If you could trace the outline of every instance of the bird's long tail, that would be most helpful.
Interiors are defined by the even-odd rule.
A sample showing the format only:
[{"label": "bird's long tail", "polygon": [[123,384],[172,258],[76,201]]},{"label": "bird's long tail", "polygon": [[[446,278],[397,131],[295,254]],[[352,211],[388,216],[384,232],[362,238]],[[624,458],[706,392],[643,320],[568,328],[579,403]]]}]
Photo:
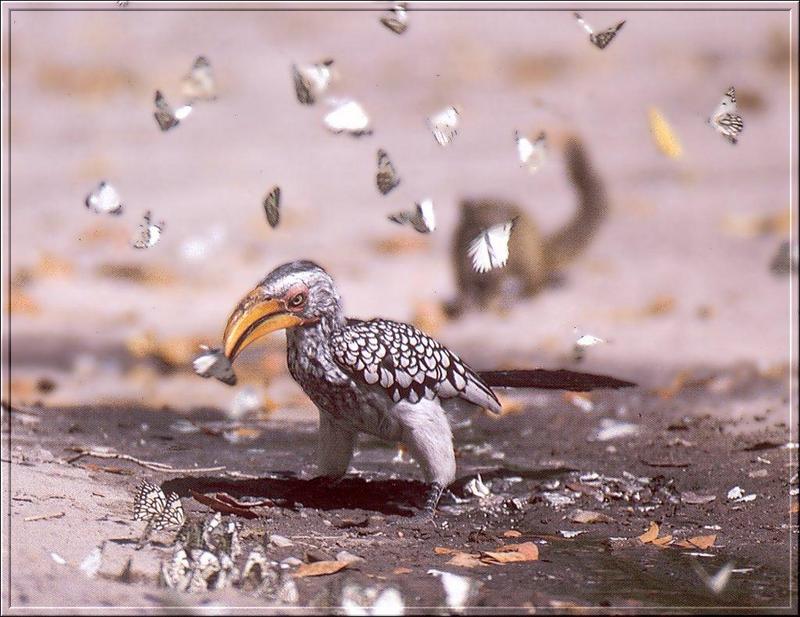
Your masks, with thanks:
[{"label": "bird's long tail", "polygon": [[572,391],[587,391],[604,388],[616,389],[636,386],[635,383],[608,376],[577,372],[564,369],[553,370],[541,369],[533,369],[529,370],[508,370],[479,372],[479,375],[488,386],[495,387],[558,389]]}]

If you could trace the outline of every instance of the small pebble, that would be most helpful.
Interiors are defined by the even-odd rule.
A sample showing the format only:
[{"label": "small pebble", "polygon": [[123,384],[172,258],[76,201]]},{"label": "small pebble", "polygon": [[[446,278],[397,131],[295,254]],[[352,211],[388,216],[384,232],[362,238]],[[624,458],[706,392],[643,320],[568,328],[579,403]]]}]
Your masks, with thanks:
[{"label": "small pebble", "polygon": [[293,546],[293,542],[287,538],[276,534],[273,534],[269,536],[270,543],[278,547],[289,547]]},{"label": "small pebble", "polygon": [[291,567],[295,567],[301,565],[303,561],[296,557],[292,556],[280,561],[281,565],[285,565]]},{"label": "small pebble", "polygon": [[336,560],[344,562],[355,562],[364,561],[364,559],[345,550],[341,550],[336,555]]}]

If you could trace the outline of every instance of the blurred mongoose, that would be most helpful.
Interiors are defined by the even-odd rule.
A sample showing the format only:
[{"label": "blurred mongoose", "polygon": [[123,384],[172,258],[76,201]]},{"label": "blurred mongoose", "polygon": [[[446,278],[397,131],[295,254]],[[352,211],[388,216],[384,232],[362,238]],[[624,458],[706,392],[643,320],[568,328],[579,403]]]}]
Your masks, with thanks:
[{"label": "blurred mongoose", "polygon": [[[547,237],[543,235],[534,220],[517,205],[498,199],[463,200],[461,204],[461,218],[453,239],[452,254],[458,290],[457,297],[445,306],[447,313],[453,317],[470,308],[505,308],[516,299],[534,295],[558,278],[559,270],[577,257],[586,247],[597,231],[607,212],[607,197],[604,185],[591,167],[584,144],[574,136],[566,141],[565,154],[567,173],[578,195],[578,206],[575,215],[562,229]],[[471,241],[486,228],[516,218],[509,244],[509,259],[504,267],[481,273],[474,271],[467,249]]]}]

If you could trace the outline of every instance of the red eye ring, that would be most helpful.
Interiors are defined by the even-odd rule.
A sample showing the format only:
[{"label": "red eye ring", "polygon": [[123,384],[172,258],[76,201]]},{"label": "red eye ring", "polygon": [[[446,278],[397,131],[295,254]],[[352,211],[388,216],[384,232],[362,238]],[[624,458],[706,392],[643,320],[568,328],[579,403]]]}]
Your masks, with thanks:
[{"label": "red eye ring", "polygon": [[306,301],[306,295],[302,292],[297,294],[290,299],[288,304],[290,308],[298,308],[302,306]]}]

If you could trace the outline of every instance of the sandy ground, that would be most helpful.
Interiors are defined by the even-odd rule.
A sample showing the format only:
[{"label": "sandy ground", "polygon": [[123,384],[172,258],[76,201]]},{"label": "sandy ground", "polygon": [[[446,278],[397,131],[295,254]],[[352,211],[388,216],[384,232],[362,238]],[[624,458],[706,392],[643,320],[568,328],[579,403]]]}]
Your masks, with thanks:
[{"label": "sandy ground", "polygon": [[[218,342],[227,315],[242,294],[275,265],[294,258],[313,258],[333,273],[351,315],[413,320],[478,368],[538,366],[577,368],[570,356],[575,327],[610,340],[590,352],[578,368],[630,378],[641,385],[631,392],[600,394],[587,412],[557,394],[517,393],[518,413],[459,429],[459,444],[491,445],[462,455],[456,493],[481,468],[493,468],[492,505],[473,500],[444,516],[449,528],[397,537],[401,515],[384,502],[413,503],[415,467],[392,463],[394,448],[367,441],[356,463],[362,481],[302,507],[276,507],[248,526],[251,545],[270,532],[294,538],[295,546],[273,556],[304,558],[302,541],[333,552],[344,547],[367,558],[361,569],[299,582],[300,605],[336,606],[343,580],[400,587],[407,606],[442,606],[442,585],[426,570],[447,568],[435,545],[489,551],[512,528],[540,546],[540,561],[460,572],[483,583],[469,602],[489,606],[721,606],[785,606],[796,599],[796,570],[790,573],[788,552],[798,533],[788,443],[797,443],[797,374],[788,367],[798,331],[788,302],[798,277],[771,274],[768,263],[790,228],[790,69],[789,16],[780,12],[586,12],[591,24],[628,20],[618,38],[603,52],[592,47],[567,11],[411,12],[411,28],[400,38],[379,25],[377,12],[142,12],[129,9],[99,12],[12,12],[4,23],[11,61],[4,68],[4,110],[10,126],[10,195],[3,195],[7,332],[3,398],[29,415],[4,413],[4,506],[11,516],[3,547],[12,564],[3,602],[15,607],[258,605],[264,600],[233,589],[206,597],[167,593],[155,584],[158,562],[170,549],[153,544],[139,551],[119,540],[136,536],[129,501],[140,476],[178,491],[195,517],[203,514],[188,489],[218,491],[218,479],[154,474],[129,463],[90,461],[134,473],[121,475],[86,466],[90,458],[67,464],[69,446],[101,446],[181,466],[217,464],[252,475],[285,472],[312,477],[314,409],[286,374],[280,335],[242,357],[237,389],[194,377],[189,364],[200,342]],[[612,198],[611,214],[587,252],[566,273],[564,285],[515,306],[507,315],[473,312],[454,323],[441,320],[435,307],[454,294],[449,248],[460,198],[489,195],[518,201],[546,232],[557,229],[572,213],[575,199],[564,172],[559,141],[568,132],[583,138]],[[373,118],[375,134],[359,139],[328,134],[321,122],[326,106],[301,107],[291,91],[290,64],[334,57],[340,75],[332,94],[358,98]],[[654,510],[584,496],[561,511],[542,501],[547,482],[577,482],[591,471],[617,478],[625,471],[673,484]],[[198,53],[210,58],[220,86],[219,100],[198,106],[180,127],[161,134],[152,119],[152,92],[158,87],[177,105],[180,79]],[[720,525],[713,559],[647,546],[612,547],[607,538],[638,536],[655,519],[679,540]],[[703,122],[730,84],[735,84],[746,126],[738,146],[732,147]],[[538,175],[527,174],[515,161],[513,129],[552,135],[552,155]],[[436,202],[439,228],[427,238],[394,226],[384,217],[426,196]],[[425,126],[424,117],[450,103],[462,107],[462,129],[450,148],[439,149]],[[648,130],[647,109],[658,106],[682,142],[685,156],[675,161],[659,153]],[[168,428],[184,416],[250,427],[252,442],[228,443],[217,429],[187,436]],[[121,218],[93,215],[82,202],[100,178],[116,185],[127,208]],[[711,572],[731,562],[745,569],[721,596],[710,594],[689,562],[696,558]],[[375,151],[388,149],[404,183],[386,198],[374,189]],[[134,251],[129,243],[147,209],[166,224],[162,241],[149,251]],[[284,190],[283,220],[277,229],[267,227],[260,202],[274,183]],[[639,433],[608,442],[589,441],[603,419],[636,424]],[[74,566],[104,539],[104,576],[90,581]],[[614,522],[577,526],[562,520],[575,508],[604,511]],[[364,513],[385,517],[356,531],[336,528],[336,520]],[[685,505],[680,499],[686,490],[717,496],[709,506]],[[736,485],[758,495],[754,502],[728,503],[727,492]],[[271,491],[304,490],[301,481],[281,474]],[[132,584],[112,580],[131,556],[135,573]],[[232,418],[249,394],[259,411]],[[590,533],[568,541],[557,532],[580,527]],[[515,496],[524,502],[521,511],[500,507]],[[225,491],[243,495],[255,487],[224,485]],[[63,517],[25,522],[26,517],[63,512]],[[665,460],[688,465],[652,467]]]}]

